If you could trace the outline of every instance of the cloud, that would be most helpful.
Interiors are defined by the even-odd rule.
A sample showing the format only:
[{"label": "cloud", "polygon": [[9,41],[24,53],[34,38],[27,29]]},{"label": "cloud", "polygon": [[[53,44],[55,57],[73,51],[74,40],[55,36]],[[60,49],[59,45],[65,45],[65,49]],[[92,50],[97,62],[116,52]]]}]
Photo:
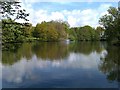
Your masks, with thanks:
[{"label": "cloud", "polygon": [[99,25],[98,22],[100,17],[106,14],[107,14],[107,10],[111,4],[105,3],[102,4],[96,8],[93,9],[91,8],[81,10],[79,9],[67,10],[67,9],[56,11],[50,11],[47,9],[43,9],[41,8],[37,10],[34,10],[34,7],[32,2],[30,2],[27,0],[24,1],[22,0],[23,1],[22,5],[24,9],[25,8],[27,11],[28,13],[29,11],[30,15],[28,19],[30,20],[30,24],[31,22],[34,26],[38,23],[41,23],[43,21],[60,20],[67,21],[70,25],[71,27],[82,26],[86,25],[90,25],[94,27],[98,26]]},{"label": "cloud", "polygon": [[55,60],[49,61],[48,59],[46,60],[39,59],[35,56],[37,55],[33,56],[28,62],[25,58],[23,58],[18,62],[10,66],[1,65],[3,66],[2,69],[3,72],[2,73],[3,76],[2,79],[8,82],[19,83],[23,84],[26,83],[25,80],[30,80],[28,79],[32,80],[37,79],[42,76],[39,76],[38,72],[35,72],[34,71],[35,69],[40,71],[39,72],[41,72],[43,70],[49,70],[49,68],[64,68],[62,69],[69,68],[67,69],[71,68],[76,69],[74,68],[79,68],[85,70],[91,69],[89,70],[95,69],[97,68],[96,57],[99,63],[100,57],[100,56],[102,52],[100,54],[96,53],[92,53],[88,55],[80,54],[71,53],[66,59],[67,60]]},{"label": "cloud", "polygon": [[65,19],[65,15],[64,17],[63,13],[59,12],[52,12],[51,15],[50,19],[57,20],[61,19],[64,20]]},{"label": "cloud", "polygon": [[75,26],[77,23],[77,19],[72,16],[68,16],[68,19],[67,20],[70,25],[71,26]]}]

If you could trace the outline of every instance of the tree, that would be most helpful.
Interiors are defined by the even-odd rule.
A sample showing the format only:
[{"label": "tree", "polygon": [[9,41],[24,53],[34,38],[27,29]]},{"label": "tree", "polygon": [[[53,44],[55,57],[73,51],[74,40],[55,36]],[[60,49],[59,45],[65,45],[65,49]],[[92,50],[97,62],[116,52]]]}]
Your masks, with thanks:
[{"label": "tree", "polygon": [[100,24],[104,26],[105,30],[105,36],[108,41],[113,41],[117,40],[117,42],[120,42],[120,28],[119,30],[120,26],[120,8],[111,7],[108,9],[108,13],[110,14],[107,14],[101,17],[99,21]]},{"label": "tree", "polygon": [[23,28],[29,24],[26,23],[19,23],[15,21],[18,19],[24,19],[25,21],[29,21],[25,18],[30,15],[25,13],[27,12],[23,9],[21,9],[20,2],[17,2],[14,0],[11,2],[8,0],[4,1],[0,1],[0,12],[2,16],[2,31],[3,29],[2,35],[2,39],[3,43],[8,42],[23,42],[25,38],[25,36],[23,30],[24,29],[26,28]]},{"label": "tree", "polygon": [[33,32],[33,36],[37,38],[39,38],[39,40],[44,41],[56,41],[66,39],[68,26],[65,22],[59,21],[55,21],[45,22],[45,21],[40,24],[37,24],[34,31]]},{"label": "tree", "polygon": [[68,37],[72,40],[85,41],[89,41],[100,40],[100,36],[96,30],[90,26],[86,25],[87,26],[79,27],[75,27],[70,29],[69,32],[69,36],[71,37]]},{"label": "tree", "polygon": [[29,37],[32,36],[33,27],[31,23],[28,23],[28,26],[24,25],[22,30],[23,34],[25,37]]},{"label": "tree", "polygon": [[72,41],[73,40],[77,40],[77,32],[76,34],[77,30],[76,29],[78,28],[70,28],[68,31],[69,37],[68,38]]},{"label": "tree", "polygon": [[105,40],[104,35],[104,33],[105,31],[103,27],[98,26],[95,31],[96,31],[96,34],[95,38],[99,40]]},{"label": "tree", "polygon": [[91,27],[87,25],[86,26],[79,28],[83,31],[81,33],[83,36],[84,40],[88,41],[89,40],[94,40],[95,30]]},{"label": "tree", "polygon": [[67,32],[69,25],[68,23],[61,20],[57,21],[52,21],[48,22],[52,25],[51,26],[55,28],[58,34],[60,39],[64,39],[67,38]]},{"label": "tree", "polygon": [[25,18],[28,16],[30,15],[28,14],[26,14],[26,10],[25,9],[21,9],[21,7],[20,2],[16,2],[16,0],[9,1],[9,0],[8,1],[6,0],[2,1],[4,0],[0,1],[0,12],[2,16],[2,19],[12,19],[14,21],[18,19],[23,19],[27,21],[29,20]]},{"label": "tree", "polygon": [[[25,37],[23,33],[23,28],[24,30],[23,26],[22,26],[16,22],[10,19],[3,19],[2,22],[2,40],[4,43],[11,42],[23,42],[25,39]],[[14,24],[10,24],[11,23],[15,23]],[[9,23],[9,24],[5,24],[8,23]]]}]

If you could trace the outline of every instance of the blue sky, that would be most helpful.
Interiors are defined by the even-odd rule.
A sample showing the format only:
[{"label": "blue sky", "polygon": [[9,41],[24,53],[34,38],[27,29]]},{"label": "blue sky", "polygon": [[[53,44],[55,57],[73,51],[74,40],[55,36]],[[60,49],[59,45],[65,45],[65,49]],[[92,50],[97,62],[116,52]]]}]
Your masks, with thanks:
[{"label": "blue sky", "polygon": [[30,15],[28,19],[30,20],[30,24],[31,22],[34,26],[38,23],[41,23],[43,21],[60,20],[67,21],[70,25],[72,27],[82,26],[86,25],[90,25],[94,27],[99,26],[99,25],[98,21],[100,17],[108,13],[107,12],[107,11],[110,6],[116,7],[118,6],[118,2],[117,1],[115,2],[107,2],[109,1],[103,2],[104,1],[100,2],[94,2],[93,0],[89,0],[89,2],[85,1],[87,2],[65,2],[61,1],[63,2],[57,1],[57,2],[52,1],[48,2],[42,2],[38,0],[36,2],[32,0],[21,0],[22,2],[23,9],[24,7]]},{"label": "blue sky", "polygon": [[60,11],[65,9],[68,10],[72,10],[77,9],[77,10],[81,9],[79,10],[89,9],[89,8],[93,9],[100,6],[102,4],[112,4],[112,6],[117,7],[118,5],[118,3],[114,2],[111,3],[109,2],[104,3],[106,2],[92,2],[94,3],[86,2],[69,2],[65,3],[53,2],[40,2],[38,3],[33,3],[33,6],[34,10],[37,10],[41,8],[43,9],[47,9],[49,11]]}]

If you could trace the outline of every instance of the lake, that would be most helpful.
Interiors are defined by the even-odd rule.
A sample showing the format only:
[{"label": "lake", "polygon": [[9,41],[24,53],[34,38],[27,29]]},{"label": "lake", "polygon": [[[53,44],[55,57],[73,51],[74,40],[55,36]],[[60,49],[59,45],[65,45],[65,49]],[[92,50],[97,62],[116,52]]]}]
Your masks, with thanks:
[{"label": "lake", "polygon": [[0,64],[0,68],[2,68],[2,87],[5,88],[118,88],[119,86],[119,79],[120,81],[118,74],[120,62],[120,47],[111,46],[109,45],[105,42],[37,42],[33,43],[14,44],[8,44],[3,47],[4,51],[2,51],[2,61]]}]

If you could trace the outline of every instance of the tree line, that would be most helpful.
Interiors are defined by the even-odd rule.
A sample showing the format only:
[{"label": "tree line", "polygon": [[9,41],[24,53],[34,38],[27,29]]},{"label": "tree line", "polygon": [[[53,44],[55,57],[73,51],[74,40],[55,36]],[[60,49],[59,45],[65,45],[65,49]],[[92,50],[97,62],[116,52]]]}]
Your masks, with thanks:
[{"label": "tree line", "polygon": [[68,23],[63,21],[55,21],[45,22],[45,21],[40,24],[39,23],[34,27],[33,28],[32,24],[22,25],[17,23],[10,19],[3,19],[2,22],[2,39],[3,43],[7,43],[22,42],[38,40],[39,41],[59,41],[67,39],[74,41],[91,41],[102,40],[102,35],[104,31],[105,30],[101,27],[97,27],[96,29],[92,27],[87,25],[82,27],[78,27],[70,28]]},{"label": "tree line", "polygon": [[96,28],[96,29],[88,25],[81,27],[70,28],[69,33],[69,39],[71,40],[84,41],[96,41],[103,40],[102,37],[104,32],[104,28],[100,27],[100,26]]},{"label": "tree line", "polygon": [[[32,41],[36,40],[43,41],[58,41],[67,39],[77,41],[96,41],[105,40],[111,42],[115,44],[120,44],[120,29],[119,31],[120,25],[120,8],[111,7],[108,9],[108,13],[110,14],[107,14],[101,17],[99,20],[100,25],[104,26],[103,27],[99,26],[96,28],[94,28],[88,25],[80,27],[74,27],[70,28],[69,24],[66,22],[61,20],[57,21],[51,21],[47,22],[43,21],[42,23],[38,23],[34,28],[31,23],[19,23],[15,21],[18,19],[23,19],[27,21],[27,17],[30,15],[26,13],[25,9],[21,9],[20,2],[0,2],[1,12],[0,12],[2,15],[2,19],[0,22],[2,26],[2,43],[6,43],[21,42]],[[13,17],[14,15],[14,19]]]}]

